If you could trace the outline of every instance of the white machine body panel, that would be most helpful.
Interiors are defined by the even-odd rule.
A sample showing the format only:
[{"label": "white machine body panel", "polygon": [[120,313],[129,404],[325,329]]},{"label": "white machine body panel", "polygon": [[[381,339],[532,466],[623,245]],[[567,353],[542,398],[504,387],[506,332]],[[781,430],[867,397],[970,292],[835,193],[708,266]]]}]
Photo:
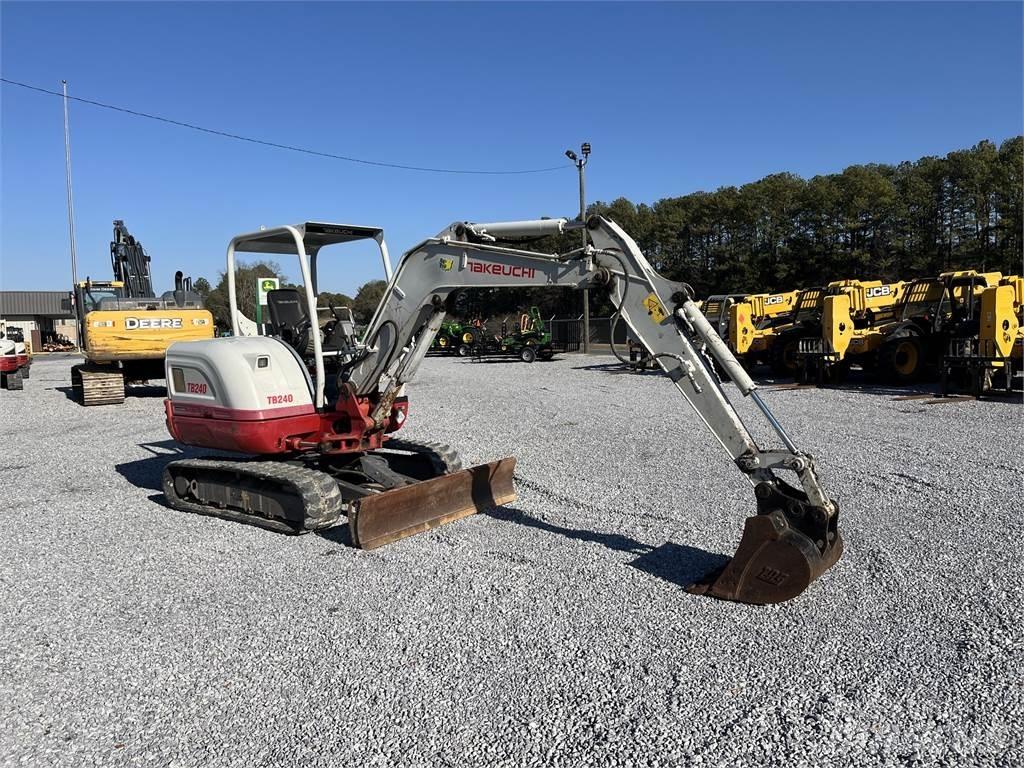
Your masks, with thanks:
[{"label": "white machine body panel", "polygon": [[293,351],[283,342],[274,338],[238,336],[171,344],[166,353],[166,373],[169,397],[173,404],[207,406],[236,412],[259,413],[265,418],[275,418],[275,411],[292,414],[302,411],[314,412],[311,378]]}]

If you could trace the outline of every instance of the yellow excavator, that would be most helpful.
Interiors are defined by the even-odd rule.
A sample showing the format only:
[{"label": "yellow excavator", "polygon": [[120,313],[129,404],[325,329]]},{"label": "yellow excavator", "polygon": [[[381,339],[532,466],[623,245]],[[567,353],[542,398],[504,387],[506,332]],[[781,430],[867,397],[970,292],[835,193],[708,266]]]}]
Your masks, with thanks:
[{"label": "yellow excavator", "polygon": [[164,378],[163,364],[167,348],[174,342],[208,339],[215,335],[212,314],[203,308],[202,298],[191,289],[191,280],[176,272],[175,289],[157,297],[153,289],[150,268],[150,258],[139,241],[131,235],[121,220],[114,220],[114,240],[110,243],[111,261],[115,280],[109,281],[82,280],[74,288],[74,303],[79,331],[79,345],[86,362],[72,367],[72,383],[75,399],[84,406],[123,403],[125,395],[125,384]]}]

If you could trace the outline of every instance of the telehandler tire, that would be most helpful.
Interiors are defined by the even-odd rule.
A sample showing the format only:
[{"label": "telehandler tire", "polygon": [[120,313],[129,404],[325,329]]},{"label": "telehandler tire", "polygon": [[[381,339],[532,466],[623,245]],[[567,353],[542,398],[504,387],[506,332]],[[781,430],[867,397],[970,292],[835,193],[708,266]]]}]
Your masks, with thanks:
[{"label": "telehandler tire", "polygon": [[920,379],[925,369],[925,358],[923,345],[920,338],[916,336],[904,336],[885,342],[880,349],[878,361],[881,374],[890,382],[902,385],[906,385],[914,383]]},{"label": "telehandler tire", "polygon": [[847,359],[831,364],[823,364],[819,369],[818,378],[817,382],[819,386],[838,386],[845,382],[850,370],[850,363]]},{"label": "telehandler tire", "polygon": [[799,372],[800,364],[797,354],[799,349],[799,335],[793,335],[789,336],[781,335],[772,346],[771,355],[771,370],[778,377],[791,377],[796,378]]}]

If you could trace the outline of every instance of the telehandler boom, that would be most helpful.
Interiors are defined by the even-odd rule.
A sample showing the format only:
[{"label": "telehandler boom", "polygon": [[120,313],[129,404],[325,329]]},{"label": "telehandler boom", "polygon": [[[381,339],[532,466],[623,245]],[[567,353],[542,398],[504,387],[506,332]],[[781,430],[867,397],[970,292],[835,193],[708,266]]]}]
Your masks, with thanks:
[{"label": "telehandler boom", "polygon": [[[690,590],[720,598],[760,604],[793,598],[839,559],[843,544],[837,528],[838,508],[821,486],[811,456],[801,452],[758,395],[757,388],[694,303],[688,286],[659,277],[631,238],[613,222],[594,215],[585,223],[556,219],[480,224],[456,223],[405,253],[362,339],[357,339],[346,316],[316,329],[316,255],[326,245],[376,236],[377,229],[309,222],[237,236],[228,247],[227,275],[233,278],[235,251],[298,254],[303,288],[270,292],[267,303],[278,337],[246,337],[239,334],[254,327],[239,312],[233,289],[230,298],[235,337],[173,344],[166,359],[169,394],[166,409],[169,432],[182,443],[257,455],[253,460],[182,460],[167,465],[162,484],[169,503],[176,509],[225,517],[297,534],[334,525],[347,516],[353,543],[364,548],[376,547],[514,499],[512,457],[464,470],[450,448],[392,438],[409,415],[404,386],[413,377],[461,288],[477,287],[606,286],[621,316],[754,488],[758,514],[749,518],[733,560]],[[748,432],[707,361],[688,338],[698,338],[744,396],[752,398],[783,446],[762,449]],[[555,234],[585,228],[590,244],[565,254],[545,254],[511,248],[502,241]],[[800,488],[789,486],[776,473],[793,472]]]}]

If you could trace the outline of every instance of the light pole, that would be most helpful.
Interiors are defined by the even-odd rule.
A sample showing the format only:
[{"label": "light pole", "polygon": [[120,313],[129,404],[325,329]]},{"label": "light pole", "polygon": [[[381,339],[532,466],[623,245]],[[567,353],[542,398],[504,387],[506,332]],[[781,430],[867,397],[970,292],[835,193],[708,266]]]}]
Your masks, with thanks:
[{"label": "light pole", "polygon": [[[585,194],[585,169],[591,150],[591,145],[587,142],[583,142],[581,148],[579,156],[571,149],[565,151],[565,155],[577,166],[579,177],[579,222],[585,222],[586,211]],[[590,347],[589,289],[584,289],[583,294],[583,353],[589,353]],[[583,248],[587,245],[586,228],[581,229]]]},{"label": "light pole", "polygon": [[[67,81],[62,80],[65,157],[67,205],[72,277],[72,302],[77,301],[77,266],[72,185],[68,108]],[[76,321],[79,348],[82,348],[84,331]]]}]

